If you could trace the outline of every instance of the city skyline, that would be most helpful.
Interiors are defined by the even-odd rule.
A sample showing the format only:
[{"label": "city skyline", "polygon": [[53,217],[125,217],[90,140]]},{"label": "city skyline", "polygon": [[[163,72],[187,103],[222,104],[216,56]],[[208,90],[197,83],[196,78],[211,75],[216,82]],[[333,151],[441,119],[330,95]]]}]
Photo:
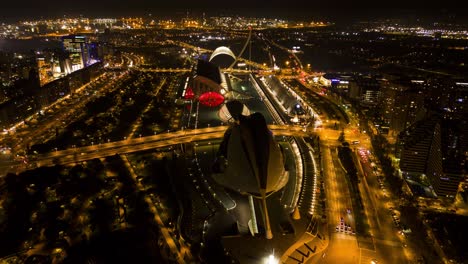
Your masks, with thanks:
[{"label": "city skyline", "polygon": [[[311,5],[306,2],[298,2],[292,6],[284,6],[279,2],[268,3],[258,2],[237,1],[231,6],[223,2],[196,4],[192,1],[184,2],[171,1],[168,5],[162,5],[142,1],[129,3],[125,2],[112,3],[111,1],[98,3],[82,1],[74,3],[74,5],[67,5],[62,1],[51,2],[48,9],[37,12],[40,8],[39,2],[34,1],[30,3],[16,2],[10,2],[4,5],[0,11],[0,21],[9,22],[27,19],[40,19],[83,16],[88,17],[123,17],[127,16],[152,17],[157,19],[180,18],[187,16],[200,16],[204,13],[210,16],[216,16],[225,15],[230,16],[237,15],[251,17],[281,18],[294,20],[325,19],[335,22],[340,22],[344,23],[360,21],[370,21],[378,19],[404,19],[408,21],[447,22],[466,23],[468,18],[466,14],[468,7],[462,7],[456,8],[445,1],[446,6],[432,6],[426,3],[421,10],[422,3],[399,4],[383,7],[362,1],[351,4],[347,1],[333,3]],[[343,7],[336,9],[335,5]]]}]

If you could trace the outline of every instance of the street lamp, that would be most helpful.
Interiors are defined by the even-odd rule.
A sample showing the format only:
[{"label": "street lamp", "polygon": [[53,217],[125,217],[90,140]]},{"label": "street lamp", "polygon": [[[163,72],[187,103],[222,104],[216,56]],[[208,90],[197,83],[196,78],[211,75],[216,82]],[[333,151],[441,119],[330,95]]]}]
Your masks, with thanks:
[{"label": "street lamp", "polygon": [[277,264],[279,263],[278,258],[277,260],[273,254],[272,254],[268,256],[265,261],[265,264]]}]

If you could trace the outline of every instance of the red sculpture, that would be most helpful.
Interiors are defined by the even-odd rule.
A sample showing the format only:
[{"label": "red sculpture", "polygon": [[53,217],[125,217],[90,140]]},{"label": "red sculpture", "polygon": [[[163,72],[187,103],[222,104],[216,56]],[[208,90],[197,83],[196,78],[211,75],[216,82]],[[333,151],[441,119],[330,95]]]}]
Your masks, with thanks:
[{"label": "red sculpture", "polygon": [[199,102],[203,105],[210,107],[214,107],[218,106],[224,102],[224,97],[220,94],[216,92],[208,92],[201,94],[199,98]]}]

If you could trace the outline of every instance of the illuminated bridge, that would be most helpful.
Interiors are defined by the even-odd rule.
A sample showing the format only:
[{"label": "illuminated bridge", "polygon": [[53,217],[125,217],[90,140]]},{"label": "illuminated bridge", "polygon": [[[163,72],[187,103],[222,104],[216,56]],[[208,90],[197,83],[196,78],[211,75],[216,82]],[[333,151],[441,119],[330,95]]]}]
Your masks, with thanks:
[{"label": "illuminated bridge", "polygon": [[[165,73],[187,73],[192,71],[192,69],[184,68],[136,68],[135,70],[143,72]],[[225,72],[234,73],[239,73],[243,74],[250,73],[252,72],[248,70],[236,69],[227,69],[229,70],[225,70]]]},{"label": "illuminated bridge", "polygon": [[[46,166],[52,166],[58,164],[67,164],[115,155],[116,154],[124,154],[165,147],[180,144],[199,141],[222,138],[228,126],[219,126],[189,130],[181,130],[179,131],[138,138],[134,138],[113,142],[90,146],[69,149],[42,154],[36,156],[31,158],[27,165],[18,161],[0,166],[0,173],[5,174],[9,172],[17,173],[37,167]],[[302,131],[302,128],[296,126],[280,125],[270,125],[269,127],[275,136],[307,136],[308,134]]]}]

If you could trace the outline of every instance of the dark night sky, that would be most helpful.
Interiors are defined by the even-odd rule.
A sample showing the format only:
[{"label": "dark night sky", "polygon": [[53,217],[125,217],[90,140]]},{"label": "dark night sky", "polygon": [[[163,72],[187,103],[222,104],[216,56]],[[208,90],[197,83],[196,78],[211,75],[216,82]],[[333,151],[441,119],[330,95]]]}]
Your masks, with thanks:
[{"label": "dark night sky", "polygon": [[28,18],[71,16],[82,15],[86,17],[106,16],[145,15],[151,13],[156,17],[167,17],[184,14],[189,11],[195,14],[205,11],[208,15],[231,14],[237,14],[249,16],[293,18],[316,18],[332,20],[360,19],[365,18],[422,15],[431,17],[444,16],[456,14],[458,18],[468,16],[468,4],[464,4],[464,0],[440,0],[436,3],[432,3],[428,0],[341,0],[254,0],[234,0],[228,1],[216,0],[96,0],[0,0],[0,22]]}]

